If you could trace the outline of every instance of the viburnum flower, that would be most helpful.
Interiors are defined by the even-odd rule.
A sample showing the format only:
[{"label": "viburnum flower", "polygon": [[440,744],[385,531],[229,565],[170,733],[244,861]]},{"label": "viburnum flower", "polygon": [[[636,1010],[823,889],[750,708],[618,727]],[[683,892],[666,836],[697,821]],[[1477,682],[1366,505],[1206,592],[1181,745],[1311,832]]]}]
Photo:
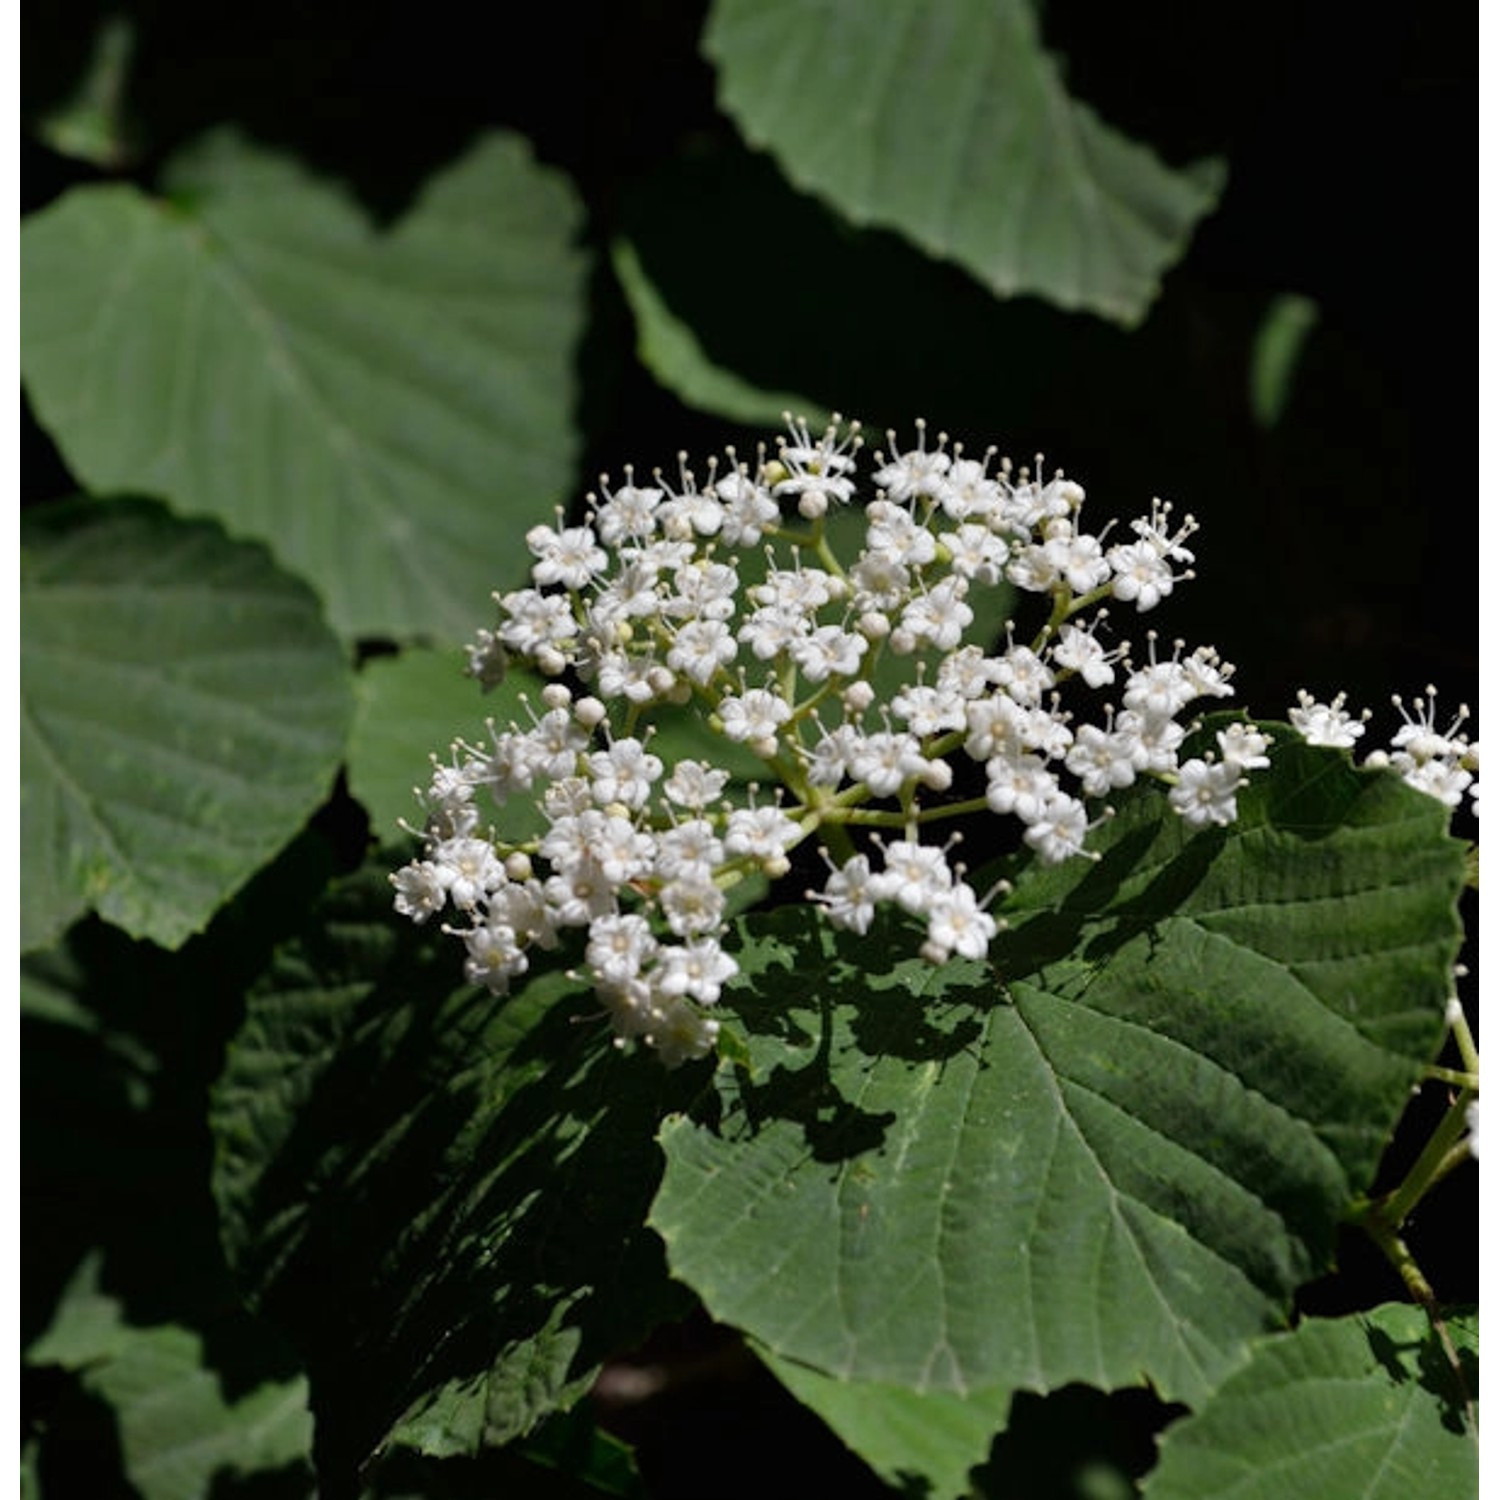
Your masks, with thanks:
[{"label": "viburnum flower", "polygon": [[[457,743],[419,791],[421,853],[391,876],[396,912],[461,940],[467,978],[499,996],[530,969],[534,952],[565,946],[589,977],[618,1044],[646,1046],[670,1067],[713,1052],[721,1031],[715,1008],[736,975],[730,894],[746,877],[788,875],[803,844],[820,845],[828,876],[803,898],[837,930],[867,935],[883,905],[925,928],[919,951],[932,962],[985,960],[1004,920],[974,888],[933,825],[951,819],[1016,818],[1014,841],[1044,864],[1092,856],[1088,842],[1120,790],[1154,777],[1189,830],[1222,827],[1236,819],[1238,791],[1270,762],[1271,736],[1248,722],[1216,729],[1216,748],[1182,759],[1198,705],[1230,696],[1233,668],[1211,647],[1148,640],[1144,661],[1113,634],[1106,601],[1152,611],[1192,575],[1194,523],[1157,500],[1114,541],[1085,519],[1086,491],[1072,478],[984,453],[981,460],[925,430],[866,461],[858,425],[836,418],[820,434],[793,420],[776,448],[708,461],[702,484],[680,454],[675,478],[602,480],[577,513],[527,530],[530,580],[495,597],[499,617],[470,644],[467,671],[490,690],[517,664],[546,682],[514,722],[489,722],[484,744]],[[1461,732],[1467,710],[1440,728],[1432,692],[1407,709],[1384,763],[1449,805],[1477,789],[1477,748]],[[1292,725],[1314,743],[1352,747],[1364,721],[1301,693]],[[1013,590],[1020,600],[1001,640],[977,628]],[[511,815],[522,801],[541,815],[540,831],[521,837]]]},{"label": "viburnum flower", "polygon": [[[1461,705],[1445,729],[1437,728],[1436,688],[1428,684],[1422,697],[1407,703],[1396,695],[1392,700],[1403,721],[1390,740],[1389,749],[1372,751],[1364,760],[1365,767],[1395,769],[1406,783],[1452,808],[1459,807],[1467,790],[1477,814],[1478,743],[1471,742],[1461,729],[1471,715],[1467,705]],[[1289,718],[1302,737],[1310,744],[1349,748],[1363,735],[1371,712],[1365,709],[1356,720],[1344,710],[1345,695],[1341,692],[1328,704],[1316,703],[1304,689],[1298,693],[1298,705],[1289,711]]]}]

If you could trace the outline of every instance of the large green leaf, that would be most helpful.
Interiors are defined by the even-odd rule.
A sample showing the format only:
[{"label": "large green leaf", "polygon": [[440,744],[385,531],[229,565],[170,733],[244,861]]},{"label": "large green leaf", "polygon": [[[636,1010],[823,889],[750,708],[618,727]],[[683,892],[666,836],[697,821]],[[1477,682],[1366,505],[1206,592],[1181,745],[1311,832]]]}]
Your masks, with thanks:
[{"label": "large green leaf", "polygon": [[1132,794],[1098,837],[1102,859],[1023,874],[989,964],[955,961],[934,969],[913,956],[920,934],[889,920],[863,938],[832,932],[807,909],[783,910],[744,925],[741,978],[723,1000],[748,1034],[751,1072],[720,1071],[718,1123],[674,1118],[661,1131],[669,1165],[650,1220],[667,1242],[670,1266],[721,1320],[740,1326],[776,1352],[838,1377],[960,1393],[993,1386],[1047,1390],[1075,1380],[1110,1389],[1148,1380],[1168,1399],[1201,1400],[1242,1356],[1245,1340],[1281,1323],[1293,1290],[1328,1264],[1340,1211],[1365,1186],[1415,1076],[1438,1045],[1458,930],[1461,847],[1444,833],[1445,809],[1383,773],[1357,773],[1340,754],[1287,744],[1243,799],[1236,826],[1190,836],[1155,791]]},{"label": "large green leaf", "polygon": [[383,1442],[439,1456],[472,1453],[521,1434],[583,1393],[602,1359],[687,1305],[667,1278],[659,1241],[642,1223],[662,1166],[652,1138],[662,1112],[690,1098],[695,1070],[666,1075],[652,1057],[619,1054],[586,986],[554,966],[504,1001],[456,982],[454,944],[393,917],[386,866],[379,864],[333,892],[302,942],[287,949],[249,998],[246,1024],[232,1046],[212,1111],[218,1154],[215,1186],[231,1260],[259,1302],[300,1347],[312,1379],[321,1478],[334,1487]]},{"label": "large green leaf", "polygon": [[136,935],[173,948],[204,926],[219,906],[284,845],[328,794],[344,747],[352,701],[341,651],[306,586],[281,574],[261,548],[228,541],[215,525],[177,521],[152,504],[77,502],[26,513],[22,523],[21,816],[26,863],[21,919],[23,949],[44,945],[88,908]]},{"label": "large green leaf", "polygon": [[22,235],[22,369],[34,407],[76,475],[95,491],[127,489],[157,494],[182,511],[217,515],[232,532],[261,539],[321,592],[335,627],[345,634],[464,640],[517,560],[513,533],[561,501],[573,474],[572,367],[583,311],[583,260],[570,246],[579,215],[569,186],[535,164],[520,139],[490,135],[433,181],[392,231],[379,234],[345,196],[285,161],[217,135],[169,167],[164,201],[119,184],[79,188],[27,222]]},{"label": "large green leaf", "polygon": [[715,0],[703,46],[720,71],[720,101],[752,144],[771,150],[792,182],[824,197],[854,222],[894,228],[933,254],[956,261],[999,294],[1034,293],[1068,309],[1088,309],[1128,325],[1138,322],[1157,291],[1161,275],[1183,252],[1196,221],[1213,206],[1223,182],[1222,164],[1210,160],[1178,172],[1165,166],[1145,147],[1113,131],[1066,91],[1056,63],[1042,50],[1029,0],[900,0],[875,7],[858,0]]},{"label": "large green leaf", "polygon": [[1478,1390],[1478,1316],[1449,1317],[1447,1323],[1463,1372],[1454,1371],[1424,1311],[1408,1305],[1388,1304],[1364,1314],[1336,1319],[1310,1319],[1294,1332],[1268,1340],[1201,1410],[1175,1424],[1162,1439],[1160,1465],[1143,1486],[1147,1500],[1279,1500],[1292,1496],[1317,1496],[1319,1500],[1406,1500],[1419,1495],[1461,1500],[1478,1494],[1478,1440],[1466,1407]]}]

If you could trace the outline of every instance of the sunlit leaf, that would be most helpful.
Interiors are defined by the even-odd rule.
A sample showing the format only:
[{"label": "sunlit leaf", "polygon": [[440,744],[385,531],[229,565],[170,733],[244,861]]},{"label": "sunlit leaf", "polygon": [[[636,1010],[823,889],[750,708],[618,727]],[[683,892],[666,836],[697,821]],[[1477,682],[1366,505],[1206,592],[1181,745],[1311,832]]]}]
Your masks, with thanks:
[{"label": "sunlit leaf", "polygon": [[1148,1379],[1166,1399],[1199,1400],[1242,1358],[1247,1340],[1282,1323],[1294,1288],[1328,1267],[1340,1213],[1367,1183],[1415,1076],[1439,1044],[1456,943],[1462,848],[1445,834],[1444,808],[1385,774],[1355,772],[1340,754],[1287,744],[1243,799],[1234,827],[1191,835],[1154,791],[1127,796],[1098,838],[1101,861],[1026,871],[1005,911],[1013,927],[993,944],[990,963],[925,964],[911,922],[884,921],[864,937],[833,932],[808,909],[784,909],[744,924],[739,979],[722,1002],[747,1033],[754,1073],[720,1070],[718,1124],[673,1118],[661,1130],[669,1165],[650,1220],[667,1242],[671,1267],[721,1320],[741,1327],[778,1354],[840,1378],[962,1394],[989,1387],[1048,1390],[1076,1380],[1111,1390]]},{"label": "sunlit leaf", "polygon": [[1315,1495],[1321,1500],[1404,1500],[1413,1496],[1469,1497],[1478,1495],[1478,1442],[1468,1407],[1478,1388],[1478,1315],[1450,1316],[1445,1321],[1461,1367],[1455,1372],[1440,1338],[1420,1308],[1389,1303],[1364,1314],[1335,1319],[1310,1319],[1294,1332],[1260,1343],[1250,1360],[1201,1409],[1170,1428],[1162,1440],[1160,1465],[1143,1486],[1146,1500],[1285,1500],[1288,1496]]},{"label": "sunlit leaf", "polygon": [[21,814],[26,863],[21,916],[22,948],[41,947],[89,908],[135,935],[173,948],[204,926],[218,907],[285,844],[329,793],[344,747],[352,701],[342,654],[308,588],[276,569],[262,548],[228,541],[215,525],[177,521],[153,505],[79,502],[25,513],[22,526]]},{"label": "sunlit leaf", "polygon": [[1127,325],[1139,322],[1156,293],[1163,273],[1181,255],[1197,221],[1213,207],[1223,182],[1223,164],[1209,160],[1180,171],[1165,167],[1148,148],[1115,131],[1067,92],[1057,63],[1041,47],[1033,6],[1025,0],[904,0],[873,7],[857,0],[715,0],[703,45],[719,69],[720,101],[752,144],[770,150],[793,183],[828,200],[853,222],[896,229],[932,254],[956,261],[1000,295],[1035,294],[1066,308],[1091,310]]},{"label": "sunlit leaf", "polygon": [[391,231],[378,232],[344,194],[291,163],[218,134],[169,166],[162,200],[125,185],[79,187],[24,225],[22,370],[36,413],[88,488],[154,493],[182,512],[214,514],[235,534],[258,538],[317,589],[342,634],[463,641],[517,563],[514,533],[565,499],[574,460],[572,367],[583,314],[583,260],[571,246],[579,214],[568,184],[536,165],[518,137],[489,135],[437,177]]}]

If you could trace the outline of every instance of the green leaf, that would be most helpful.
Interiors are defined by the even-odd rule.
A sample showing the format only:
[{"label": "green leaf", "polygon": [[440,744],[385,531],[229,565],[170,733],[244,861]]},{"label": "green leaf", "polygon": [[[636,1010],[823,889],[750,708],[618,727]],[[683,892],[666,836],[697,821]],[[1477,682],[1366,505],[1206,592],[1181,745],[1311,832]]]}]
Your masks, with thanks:
[{"label": "green leaf", "polygon": [[[217,1356],[210,1359],[204,1337],[188,1327],[170,1323],[141,1327],[129,1323],[119,1299],[100,1289],[101,1255],[90,1253],[67,1288],[50,1326],[25,1352],[28,1365],[54,1364],[81,1373],[83,1388],[107,1402],[115,1420],[126,1477],[145,1500],[198,1500],[212,1492],[215,1476],[291,1468],[302,1470],[295,1494],[308,1494],[312,1476],[307,1462],[313,1433],[305,1379],[272,1379],[253,1372],[260,1349],[244,1342],[249,1323],[235,1313],[215,1324],[212,1341]],[[231,1351],[253,1363],[230,1374],[217,1364]]]},{"label": "green leaf", "polygon": [[825,425],[831,413],[801,396],[764,391],[711,361],[691,326],[673,312],[647,274],[635,246],[626,239],[616,239],[611,250],[612,263],[637,325],[637,356],[659,382],[689,406],[749,425],[781,427],[784,412],[805,418],[814,428]]},{"label": "green leaf", "polygon": [[1458,935],[1461,846],[1445,834],[1445,809],[1385,773],[1357,773],[1341,755],[1286,742],[1244,795],[1235,827],[1190,835],[1155,790],[1128,794],[1097,840],[1102,859],[1023,873],[989,963],[924,964],[912,923],[889,919],[863,937],[833,932],[808,909],[785,909],[744,924],[740,978],[722,1001],[747,1033],[754,1073],[720,1072],[718,1125],[673,1118],[660,1133],[669,1164],[649,1221],[666,1240],[670,1265],[720,1320],[739,1326],[780,1355],[841,1378],[960,1393],[992,1387],[1046,1391],[1075,1380],[1110,1390],[1148,1380],[1168,1399],[1201,1400],[1243,1356],[1246,1340],[1282,1323],[1293,1290],[1329,1264],[1340,1213],[1366,1185],[1414,1079],[1438,1047]]},{"label": "green leaf", "polygon": [[387,869],[378,864],[336,890],[252,994],[211,1110],[218,1151],[215,1185],[230,1260],[259,1302],[301,1349],[312,1379],[321,1477],[346,1475],[382,1443],[449,1457],[508,1441],[582,1396],[602,1360],[686,1306],[667,1279],[660,1244],[642,1223],[661,1171],[652,1137],[662,1113],[689,1098],[701,1069],[667,1075],[650,1055],[621,1055],[585,986],[553,966],[504,1001],[456,982],[454,943],[393,918]]},{"label": "green leaf", "polygon": [[648,1500],[631,1448],[597,1427],[583,1408],[548,1418],[534,1435],[472,1458],[437,1459],[397,1449],[377,1463],[364,1500],[492,1500],[499,1495],[508,1500],[597,1500],[602,1494],[628,1500]]},{"label": "green leaf", "polygon": [[328,794],[344,745],[352,704],[342,654],[309,590],[274,567],[261,548],[227,541],[215,525],[181,522],[142,502],[78,502],[25,513],[22,524],[21,815],[26,862],[21,921],[23,950],[46,944],[89,908],[130,933],[176,948],[286,843]]},{"label": "green leaf", "polygon": [[1223,184],[1223,164],[1206,160],[1180,172],[1166,167],[1145,147],[1117,133],[1066,92],[1057,64],[1041,49],[1033,7],[1024,0],[903,0],[875,7],[856,0],[715,0],[703,46],[720,71],[720,103],[752,144],[769,150],[795,185],[825,198],[853,222],[894,228],[934,255],[957,262],[1001,296],[1031,292],[1067,309],[1086,309],[1131,326],[1143,318],[1165,270],[1181,255],[1197,221],[1213,207]]},{"label": "green leaf", "polygon": [[1201,1409],[1170,1428],[1162,1440],[1160,1464],[1144,1485],[1145,1500],[1283,1500],[1287,1496],[1314,1495],[1321,1500],[1408,1500],[1415,1496],[1442,1496],[1454,1500],[1478,1494],[1478,1446],[1465,1403],[1478,1389],[1478,1314],[1446,1319],[1464,1373],[1461,1385],[1424,1311],[1408,1305],[1388,1304],[1364,1314],[1334,1319],[1309,1319],[1294,1332],[1264,1341],[1250,1359]]},{"label": "green leaf", "polygon": [[1300,295],[1284,294],[1272,300],[1257,331],[1251,355],[1250,384],[1251,412],[1258,426],[1269,429],[1278,425],[1290,400],[1296,371],[1307,340],[1319,321],[1319,306],[1314,300]]},{"label": "green leaf", "polygon": [[583,314],[584,261],[571,247],[579,212],[567,183],[535,164],[519,138],[491,134],[429,184],[409,213],[388,233],[377,232],[345,196],[286,161],[217,135],[169,167],[165,202],[125,186],[81,187],[26,222],[22,236],[22,369],[36,413],[88,488],[153,492],[184,512],[214,514],[234,533],[258,538],[317,588],[341,634],[463,641],[516,561],[513,534],[566,496],[574,460],[572,367]]},{"label": "green leaf", "polygon": [[876,1382],[842,1380],[777,1356],[757,1345],[756,1353],[796,1398],[820,1416],[892,1488],[904,1493],[919,1493],[933,1500],[962,1500],[972,1492],[968,1472],[985,1461],[995,1435],[1004,1425],[1009,1393],[992,1390],[961,1394],[945,1391],[916,1392]]},{"label": "green leaf", "polygon": [[125,101],[136,39],[134,23],[123,13],[102,17],[94,38],[90,57],[70,96],[37,120],[34,128],[37,135],[55,151],[112,171],[125,165],[135,154],[134,132],[128,124]]},{"label": "green leaf", "polygon": [[[200,1500],[211,1493],[217,1475],[248,1475],[292,1465],[305,1470],[312,1434],[305,1379],[265,1382],[248,1391],[227,1396],[221,1374],[206,1362],[203,1338],[188,1328],[164,1325],[133,1330],[119,1355],[85,1372],[84,1383],[111,1404],[118,1426],[126,1476],[145,1500]],[[300,1493],[310,1493],[310,1484],[303,1482]]]},{"label": "green leaf", "polygon": [[[399,819],[420,827],[423,812],[413,789],[427,787],[432,755],[446,762],[451,744],[459,737],[473,744],[486,745],[485,721],[493,717],[502,727],[513,719],[527,722],[522,695],[528,696],[537,712],[541,712],[540,694],[545,684],[542,678],[511,665],[503,682],[487,694],[464,671],[464,653],[409,650],[397,656],[371,659],[356,678],[356,711],[348,762],[350,792],[367,807],[377,841],[384,842],[400,837]],[[501,807],[486,805],[484,818],[495,822],[498,836],[514,843],[542,831],[546,821],[537,806],[517,797]]]},{"label": "green leaf", "polygon": [[69,1370],[78,1370],[122,1354],[132,1335],[122,1318],[119,1301],[101,1290],[100,1279],[103,1257],[97,1250],[86,1255],[62,1294],[55,1314],[47,1329],[24,1349],[24,1361],[33,1366],[53,1364]]}]

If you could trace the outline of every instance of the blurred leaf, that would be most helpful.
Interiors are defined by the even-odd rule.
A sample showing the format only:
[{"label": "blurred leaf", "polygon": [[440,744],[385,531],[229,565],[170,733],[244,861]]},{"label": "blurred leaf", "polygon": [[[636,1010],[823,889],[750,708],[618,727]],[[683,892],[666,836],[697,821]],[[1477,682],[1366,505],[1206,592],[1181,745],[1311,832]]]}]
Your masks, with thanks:
[{"label": "blurred leaf", "polygon": [[641,1223],[661,1170],[652,1137],[662,1112],[690,1097],[699,1069],[666,1075],[652,1057],[617,1052],[586,986],[551,966],[504,1001],[456,982],[454,944],[393,917],[386,866],[378,863],[334,892],[300,944],[287,948],[250,998],[246,1023],[232,1049],[211,1111],[218,1149],[215,1183],[230,1260],[265,1311],[283,1325],[304,1354],[312,1380],[321,1478],[334,1483],[383,1443],[441,1456],[472,1454],[520,1435],[585,1393],[601,1361],[685,1307],[682,1293],[668,1282],[658,1240]]},{"label": "blurred leaf", "polygon": [[667,1242],[670,1265],[718,1319],[742,1328],[780,1355],[841,1378],[895,1384],[920,1392],[1052,1388],[1075,1380],[1108,1389],[1148,1380],[1168,1399],[1200,1400],[1243,1356],[1245,1342],[1283,1319],[1293,1290],[1329,1265],[1339,1215],[1369,1180],[1414,1079],[1438,1047],[1457,944],[1461,846],[1445,834],[1446,810],[1386,773],[1357,773],[1342,755],[1287,742],[1244,794],[1235,826],[1191,836],[1155,790],[1129,793],[1097,838],[1102,860],[1023,872],[989,963],[924,964],[912,922],[885,920],[864,937],[833,932],[808,909],[785,909],[744,923],[740,976],[722,1002],[748,1033],[753,1079],[721,1069],[717,1129],[680,1117],[662,1126],[668,1168],[649,1220]]},{"label": "blurred leaf", "polygon": [[[233,1360],[247,1353],[256,1360],[258,1327],[236,1314],[215,1321],[213,1337],[221,1358],[230,1354],[230,1373],[220,1368],[200,1333],[173,1323],[138,1328],[127,1321],[119,1299],[100,1289],[101,1255],[88,1255],[62,1297],[52,1324],[25,1352],[31,1366],[54,1364],[81,1373],[82,1388],[105,1401],[115,1420],[125,1475],[144,1500],[203,1500],[220,1474],[244,1475],[289,1468],[301,1471],[275,1492],[281,1496],[310,1494],[312,1476],[307,1461],[313,1432],[304,1379],[271,1379],[252,1373],[242,1386]],[[69,1440],[66,1420],[60,1432],[44,1434],[44,1443]]]},{"label": "blurred leaf", "polygon": [[1222,162],[1205,161],[1180,171],[1167,168],[1146,148],[1111,129],[1066,92],[1056,63],[1042,50],[1032,6],[1024,0],[908,0],[877,7],[850,0],[715,0],[703,46],[720,71],[720,102],[752,144],[770,150],[795,185],[824,197],[855,223],[893,227],[934,255],[957,261],[1000,296],[1031,292],[1066,308],[1094,311],[1128,326],[1140,321],[1158,290],[1161,276],[1181,255],[1196,223],[1216,202],[1224,178]]},{"label": "blurred leaf", "polygon": [[1296,371],[1307,339],[1317,325],[1320,310],[1314,300],[1300,295],[1284,294],[1271,300],[1255,338],[1251,358],[1250,383],[1250,405],[1255,421],[1261,428],[1273,428],[1280,422],[1291,396]]},{"label": "blurred leaf", "polygon": [[636,322],[638,356],[659,382],[689,406],[750,425],[781,426],[784,412],[805,418],[814,428],[825,425],[831,413],[800,396],[764,391],[711,361],[690,325],[674,314],[646,273],[636,249],[628,239],[616,239],[612,248],[612,263]]},{"label": "blurred leaf", "polygon": [[87,1255],[64,1290],[55,1315],[47,1329],[23,1351],[26,1363],[37,1365],[53,1364],[75,1371],[121,1354],[131,1335],[122,1318],[119,1301],[99,1288],[103,1255],[96,1250]]},{"label": "blurred leaf", "polygon": [[897,1492],[921,1494],[931,1500],[964,1500],[971,1492],[969,1471],[984,1463],[996,1433],[1005,1425],[1008,1392],[994,1390],[917,1392],[877,1382],[843,1380],[782,1358],[758,1346],[755,1352],[798,1399],[816,1413]]},{"label": "blurred leaf", "polygon": [[1329,1320],[1309,1319],[1293,1332],[1262,1342],[1242,1368],[1198,1411],[1171,1427],[1162,1439],[1160,1464],[1142,1488],[1146,1500],[1284,1500],[1287,1496],[1315,1495],[1320,1500],[1406,1500],[1415,1496],[1465,1497],[1478,1495],[1478,1438],[1464,1414],[1465,1397],[1478,1391],[1478,1315],[1449,1317],[1447,1325],[1465,1368],[1468,1392],[1460,1390],[1439,1340],[1421,1308],[1388,1303],[1365,1314]]},{"label": "blurred leaf", "polygon": [[[356,714],[349,752],[348,774],[351,793],[366,806],[378,842],[400,838],[398,819],[421,827],[422,809],[412,790],[429,784],[431,755],[446,763],[455,738],[486,747],[485,720],[493,718],[502,726],[515,719],[528,723],[521,696],[527,695],[538,713],[544,679],[512,664],[502,684],[486,694],[464,671],[464,653],[413,650],[368,661],[356,680]],[[495,821],[499,835],[512,843],[542,831],[546,822],[536,805],[517,797],[500,808],[486,801],[482,810],[484,821]]]},{"label": "blurred leaf", "polygon": [[[119,1354],[86,1372],[84,1383],[110,1402],[117,1420],[126,1474],[144,1500],[203,1500],[220,1474],[249,1475],[293,1464],[305,1469],[313,1431],[304,1379],[267,1383],[232,1399],[225,1396],[219,1375],[206,1361],[202,1338],[187,1328],[167,1325],[131,1331]],[[296,1493],[311,1495],[311,1473],[308,1469]]]},{"label": "blurred leaf", "polygon": [[21,814],[27,865],[22,895],[22,948],[45,945],[88,908],[133,934],[176,948],[284,845],[328,794],[343,750],[352,705],[342,655],[308,589],[275,568],[260,547],[229,542],[215,525],[180,522],[148,504],[79,502],[27,512],[22,519]]},{"label": "blurred leaf", "polygon": [[72,96],[50,110],[35,123],[35,132],[49,147],[63,155],[78,158],[110,171],[128,164],[135,150],[125,113],[125,96],[135,44],[135,25],[124,13],[103,17],[95,35],[92,54]]},{"label": "blurred leaf", "polygon": [[412,211],[389,233],[376,233],[345,196],[288,162],[217,134],[169,167],[167,202],[122,185],[79,187],[24,225],[22,369],[36,413],[81,481],[96,491],[131,489],[160,495],[181,511],[217,515],[233,533],[259,538],[317,588],[341,634],[463,641],[515,559],[510,534],[564,498],[574,463],[572,366],[583,314],[583,260],[571,247],[579,212],[567,183],[535,164],[520,138],[491,134],[429,184]]}]

